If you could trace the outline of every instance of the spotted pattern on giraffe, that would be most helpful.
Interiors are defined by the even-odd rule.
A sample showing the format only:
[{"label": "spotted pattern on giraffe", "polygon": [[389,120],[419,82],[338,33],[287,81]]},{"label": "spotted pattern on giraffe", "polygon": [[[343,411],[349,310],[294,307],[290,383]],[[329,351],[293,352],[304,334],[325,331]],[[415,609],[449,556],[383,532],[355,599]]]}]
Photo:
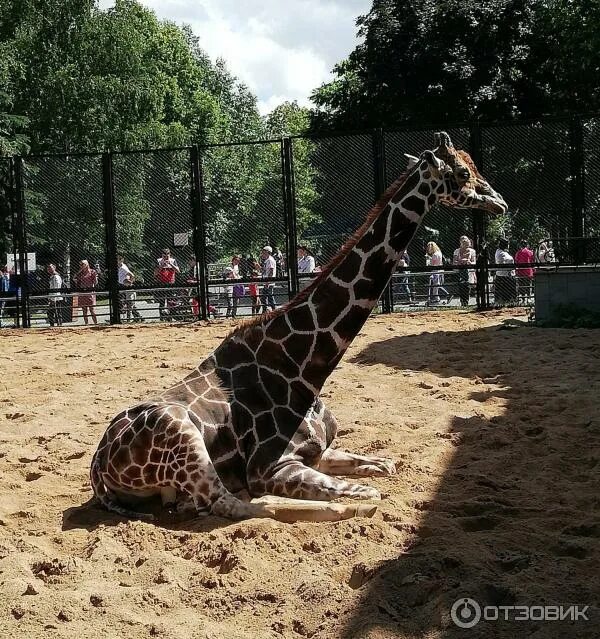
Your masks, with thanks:
[{"label": "spotted pattern on giraffe", "polygon": [[[394,271],[400,257],[431,205],[441,200],[455,208],[479,207],[490,212],[505,212],[506,203],[477,172],[468,155],[445,144],[437,149],[440,158],[430,151],[390,188],[371,212],[363,226],[309,287],[283,308],[243,324],[224,339],[217,349],[183,380],[149,400],[118,414],[108,427],[91,462],[91,480],[95,495],[106,508],[127,517],[147,516],[130,508],[129,498],[159,495],[166,506],[174,499],[190,502],[199,514],[211,513],[227,517],[276,516],[262,505],[239,500],[233,493],[243,489],[253,496],[272,494],[295,499],[327,501],[338,498],[379,499],[377,489],[343,480],[338,475],[392,475],[396,470],[391,460],[355,455],[332,448],[338,424],[318,394],[372,311]],[[459,188],[455,173],[468,165],[471,169],[470,188]]]}]

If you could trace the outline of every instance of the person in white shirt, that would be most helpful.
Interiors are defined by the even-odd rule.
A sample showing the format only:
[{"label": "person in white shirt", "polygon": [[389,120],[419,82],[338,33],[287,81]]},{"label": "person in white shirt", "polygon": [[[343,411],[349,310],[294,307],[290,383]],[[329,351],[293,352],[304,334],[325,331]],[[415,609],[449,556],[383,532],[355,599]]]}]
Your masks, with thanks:
[{"label": "person in white shirt", "polygon": [[308,249],[304,246],[300,246],[297,251],[298,259],[298,273],[300,274],[313,273],[316,266],[314,257],[309,253]]},{"label": "person in white shirt", "polygon": [[[471,241],[466,235],[460,236],[459,247],[454,251],[453,258],[453,264],[460,266],[476,265],[476,252],[471,246]],[[468,306],[470,298],[470,285],[476,284],[475,271],[471,269],[462,269],[458,271],[458,284],[461,306]]]},{"label": "person in white shirt", "polygon": [[[316,266],[314,257],[313,257],[305,246],[299,246],[297,252],[298,261],[297,259],[298,275],[314,273]],[[299,280],[300,289],[306,288],[312,281],[312,278],[303,278]]]},{"label": "person in white shirt", "polygon": [[[515,270],[510,268],[501,268],[496,270],[495,287],[495,299],[496,303],[515,302],[517,295]],[[514,265],[514,259],[512,255],[508,252],[509,246],[508,240],[504,238],[500,238],[498,242],[498,247],[495,253],[495,265]]]},{"label": "person in white shirt", "polygon": [[[272,254],[273,250],[271,246],[267,245],[261,250],[262,270],[262,278],[274,278],[277,274],[277,267],[276,262]],[[262,312],[263,314],[267,312],[269,305],[271,310],[275,310],[276,306],[274,295],[274,286],[272,282],[268,282],[263,285],[261,293]]]},{"label": "person in white shirt", "polygon": [[[431,273],[429,283],[429,295],[428,304],[439,304],[440,300],[440,290],[444,293],[447,299],[446,304],[450,297],[448,291],[443,287],[444,281],[444,275],[443,271],[436,271]],[[426,266],[443,266],[443,255],[438,245],[431,241],[426,244]]]},{"label": "person in white shirt", "polygon": [[[62,305],[63,297],[58,293],[50,293],[48,296],[48,305],[47,316],[50,326],[62,326]],[[47,267],[47,271],[49,275],[49,289],[61,291],[63,284],[63,279],[57,271],[55,265],[51,263]]]},{"label": "person in white shirt", "polygon": [[[133,321],[142,322],[143,318],[137,309],[135,304],[137,295],[135,291],[129,290],[119,294],[120,312],[126,314],[126,320],[130,321],[133,314]],[[133,285],[134,279],[134,274],[124,262],[124,257],[120,255],[117,256],[118,272],[118,282],[120,287],[129,288]]]}]

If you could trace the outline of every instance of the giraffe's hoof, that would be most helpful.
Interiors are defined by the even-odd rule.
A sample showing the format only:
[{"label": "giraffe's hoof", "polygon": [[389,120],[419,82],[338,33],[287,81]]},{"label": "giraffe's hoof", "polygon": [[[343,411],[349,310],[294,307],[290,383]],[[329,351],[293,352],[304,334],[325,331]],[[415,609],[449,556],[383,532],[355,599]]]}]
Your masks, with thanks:
[{"label": "giraffe's hoof", "polygon": [[352,494],[348,495],[356,499],[369,499],[380,500],[381,496],[380,492],[374,488],[368,486],[360,485],[354,485],[352,489]]},{"label": "giraffe's hoof", "polygon": [[396,474],[396,464],[393,459],[385,458],[377,458],[377,466],[382,470],[381,475],[391,475]]},{"label": "giraffe's hoof", "polygon": [[384,458],[370,458],[368,463],[363,464],[357,467],[355,474],[365,476],[386,476],[396,474],[396,468],[395,464],[392,460]]}]

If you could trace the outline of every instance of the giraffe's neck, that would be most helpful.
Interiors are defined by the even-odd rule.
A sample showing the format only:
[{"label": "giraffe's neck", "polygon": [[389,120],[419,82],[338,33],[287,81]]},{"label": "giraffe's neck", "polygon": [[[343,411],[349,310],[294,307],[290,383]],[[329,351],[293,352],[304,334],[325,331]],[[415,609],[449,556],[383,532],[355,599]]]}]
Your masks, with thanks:
[{"label": "giraffe's neck", "polygon": [[288,323],[299,339],[311,333],[315,340],[306,339],[308,350],[301,364],[301,376],[317,393],[362,327],[390,280],[404,251],[421,223],[423,217],[436,198],[435,191],[437,183],[428,176],[424,180],[422,167],[416,167],[392,192],[391,197],[379,204],[376,214],[369,216],[366,224],[342,252],[306,292],[291,303],[285,313]]}]

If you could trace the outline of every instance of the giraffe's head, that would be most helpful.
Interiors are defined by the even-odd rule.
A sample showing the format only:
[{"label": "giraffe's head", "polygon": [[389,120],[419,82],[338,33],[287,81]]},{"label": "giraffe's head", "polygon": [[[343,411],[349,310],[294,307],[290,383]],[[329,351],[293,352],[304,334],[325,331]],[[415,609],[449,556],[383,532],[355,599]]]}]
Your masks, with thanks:
[{"label": "giraffe's head", "polygon": [[432,151],[425,151],[420,158],[409,156],[409,168],[425,159],[434,179],[442,181],[442,187],[437,189],[438,201],[454,208],[464,209],[471,208],[481,209],[492,214],[506,213],[508,207],[502,196],[495,191],[479,172],[469,154],[462,150],[455,149],[447,133],[442,132],[434,134],[437,147]]}]

